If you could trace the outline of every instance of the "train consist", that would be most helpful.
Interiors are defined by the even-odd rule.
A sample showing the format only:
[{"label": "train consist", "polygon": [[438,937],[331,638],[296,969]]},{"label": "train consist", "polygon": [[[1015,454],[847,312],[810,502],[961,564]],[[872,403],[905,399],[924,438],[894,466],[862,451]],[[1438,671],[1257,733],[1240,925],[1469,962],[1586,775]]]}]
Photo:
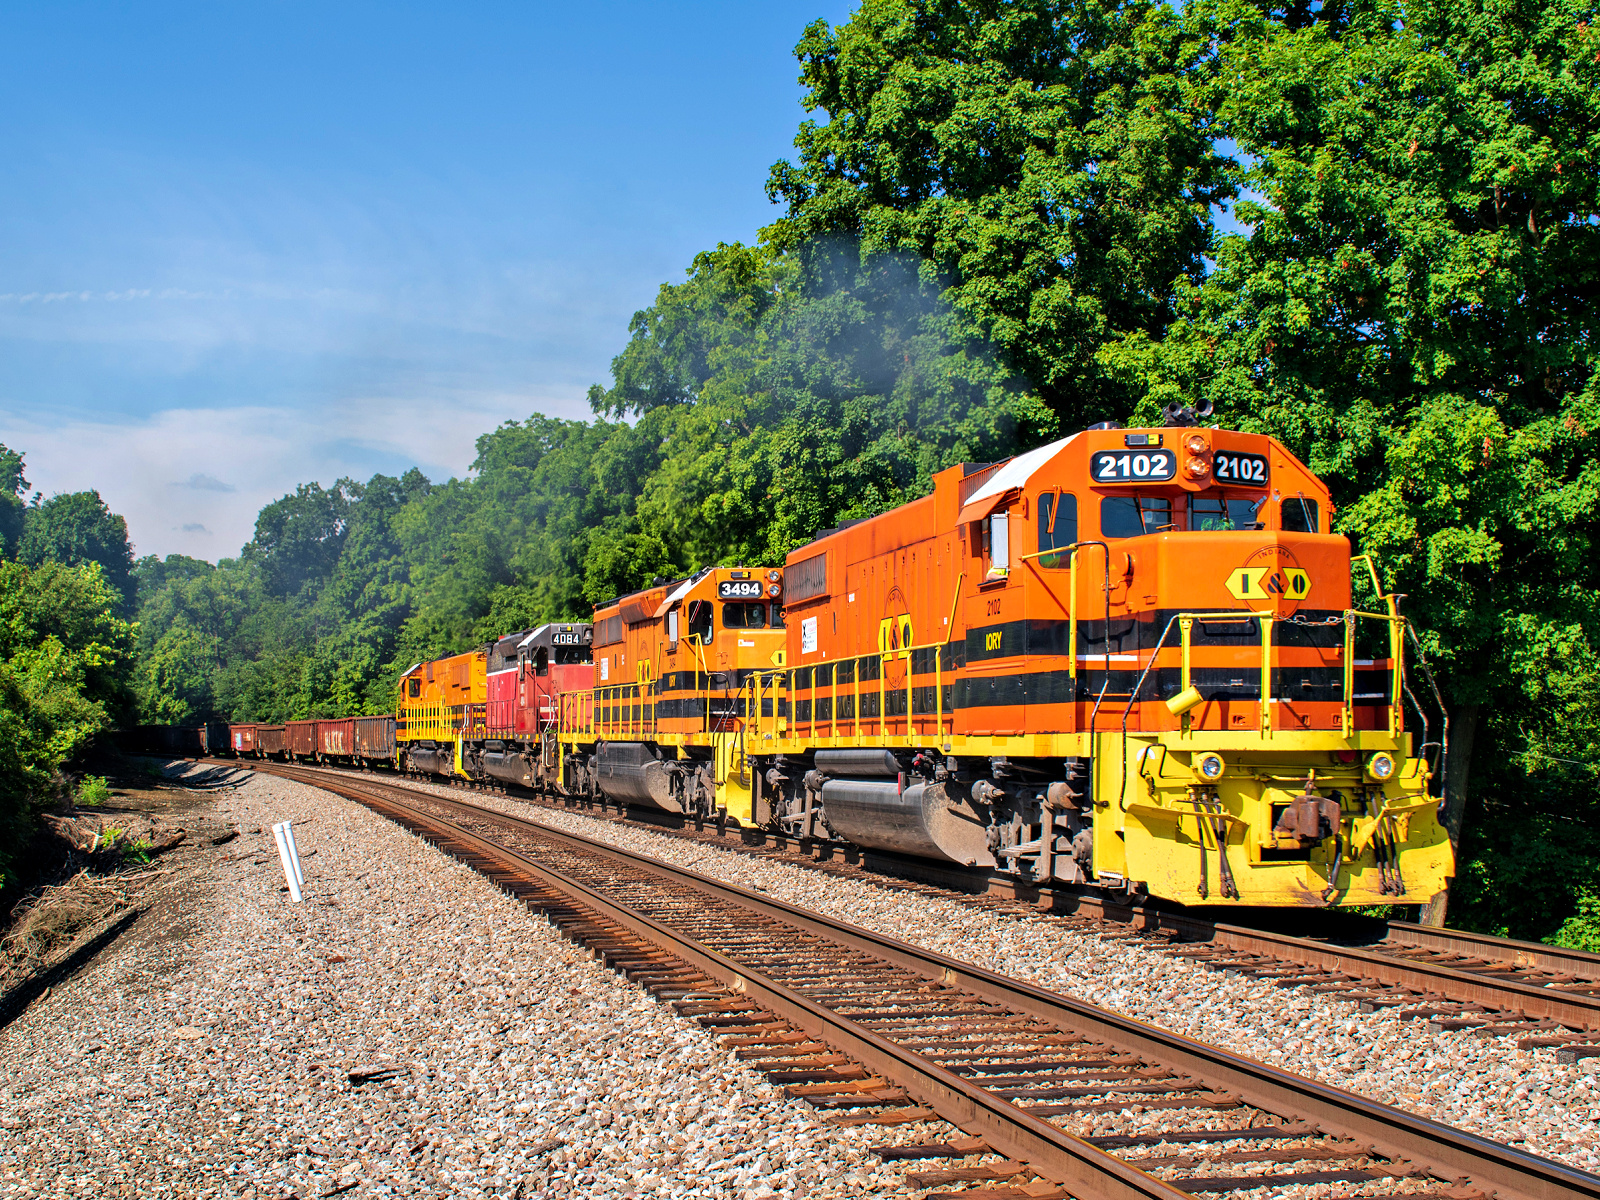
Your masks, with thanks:
[{"label": "train consist", "polygon": [[[1331,533],[1328,489],[1274,438],[1182,423],[1156,429],[1091,428],[1001,463],[957,466],[935,475],[932,494],[877,517],[826,530],[775,567],[715,567],[598,605],[592,624],[549,624],[403,673],[394,716],[230,728],[229,745],[240,754],[389,766],[409,772],[503,783],[792,833],[799,837],[1007,872],[1032,880],[1098,886],[1184,903],[1307,906],[1427,902],[1453,873],[1452,847],[1436,816],[1445,737],[1407,686],[1405,619],[1343,537]],[[1373,580],[1381,612],[1353,608],[1352,570]]]}]

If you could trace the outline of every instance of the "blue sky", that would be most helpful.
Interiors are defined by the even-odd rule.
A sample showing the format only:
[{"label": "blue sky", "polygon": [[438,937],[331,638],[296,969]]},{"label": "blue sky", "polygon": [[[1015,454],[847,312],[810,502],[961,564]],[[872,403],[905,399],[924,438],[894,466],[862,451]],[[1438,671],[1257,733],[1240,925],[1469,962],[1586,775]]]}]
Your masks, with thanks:
[{"label": "blue sky", "polygon": [[30,483],[47,494],[95,486],[128,519],[137,554],[181,552],[211,559],[237,553],[261,504],[305,482],[419,466],[435,479],[466,470],[481,432],[534,411],[587,417],[584,393],[625,343],[627,318],[717,241],[748,240],[777,214],[762,191],[769,164],[787,155],[802,112],[792,48],[810,19],[845,20],[852,5],[828,0],[726,4],[318,5],[260,0],[250,5],[11,5],[5,13],[0,59],[0,441],[26,453]]}]

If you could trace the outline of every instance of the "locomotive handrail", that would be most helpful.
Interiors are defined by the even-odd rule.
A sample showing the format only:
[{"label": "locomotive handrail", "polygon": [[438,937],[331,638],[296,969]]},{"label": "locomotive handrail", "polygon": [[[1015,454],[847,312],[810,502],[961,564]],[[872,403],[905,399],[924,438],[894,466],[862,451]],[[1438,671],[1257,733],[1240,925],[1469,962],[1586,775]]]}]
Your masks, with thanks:
[{"label": "locomotive handrail", "polygon": [[1053,599],[1060,602],[1046,577],[1034,561],[1045,555],[1067,552],[1069,575],[1069,603],[1067,607],[1069,622],[1069,676],[1073,681],[1073,701],[1077,701],[1076,684],[1078,669],[1078,569],[1077,559],[1079,548],[1097,546],[1103,550],[1103,592],[1105,599],[1105,621],[1103,629],[1104,654],[1102,667],[1103,679],[1100,694],[1103,697],[1109,685],[1111,652],[1111,615],[1110,548],[1107,542],[1100,540],[1085,540],[1021,556],[1019,561],[1028,563]]},{"label": "locomotive handrail", "polygon": [[[1262,735],[1272,732],[1271,707],[1272,627],[1280,618],[1268,611],[1229,610],[1218,612],[1178,612],[1169,619],[1127,698],[1121,720],[1122,780],[1118,808],[1126,813],[1128,719],[1175,623],[1180,626],[1180,696],[1192,687],[1191,640],[1194,621],[1219,620],[1241,622],[1253,619],[1260,622],[1262,645],[1260,700]],[[1342,718],[1344,737],[1354,733],[1354,711],[1355,622],[1359,617],[1389,623],[1392,646],[1400,644],[1407,621],[1395,611],[1388,614],[1367,613],[1352,609],[1327,624],[1341,622],[1345,625]],[[1400,691],[1403,685],[1403,660],[1392,652],[1389,715],[1389,733],[1393,738],[1400,735]],[[1182,716],[1186,730],[1190,719],[1186,711]],[[1391,597],[1391,610],[1396,607]]]},{"label": "locomotive handrail", "polygon": [[[1154,666],[1174,624],[1187,617],[1188,623],[1181,628],[1185,643],[1182,649],[1186,688],[1189,656],[1187,642],[1193,620],[1216,619],[1224,617],[1235,621],[1253,619],[1260,619],[1264,648],[1270,651],[1270,629],[1274,614],[1263,612],[1240,613],[1236,610],[1226,614],[1206,613],[1176,613],[1168,621],[1149,658],[1129,694],[1121,720],[1121,783],[1118,805],[1119,811],[1126,812],[1128,719],[1133,705],[1138,699],[1150,671]],[[1267,730],[1270,686],[1270,654],[1263,655],[1261,700],[1263,732]],[[1107,641],[1109,650],[1109,622],[1107,623]]]}]

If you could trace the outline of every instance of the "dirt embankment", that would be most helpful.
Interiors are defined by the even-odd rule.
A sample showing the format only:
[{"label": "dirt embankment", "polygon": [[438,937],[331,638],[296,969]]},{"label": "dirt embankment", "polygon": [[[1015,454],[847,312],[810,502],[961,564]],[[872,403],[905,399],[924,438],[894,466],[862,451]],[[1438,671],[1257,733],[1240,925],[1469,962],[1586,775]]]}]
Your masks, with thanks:
[{"label": "dirt embankment", "polygon": [[187,761],[121,757],[96,766],[108,783],[110,795],[98,805],[81,804],[44,814],[42,830],[30,849],[25,892],[10,900],[0,926],[0,1026],[10,1021],[28,1005],[75,972],[136,919],[149,902],[151,891],[173,884],[203,854],[237,836],[240,831],[213,813],[215,795],[236,785],[234,771],[194,771]]}]

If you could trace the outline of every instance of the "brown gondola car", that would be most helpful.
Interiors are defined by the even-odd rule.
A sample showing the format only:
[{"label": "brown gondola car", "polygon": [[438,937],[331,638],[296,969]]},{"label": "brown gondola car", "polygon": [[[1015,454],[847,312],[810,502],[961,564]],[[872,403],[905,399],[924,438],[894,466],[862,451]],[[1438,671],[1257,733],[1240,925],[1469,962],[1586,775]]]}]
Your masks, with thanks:
[{"label": "brown gondola car", "polygon": [[286,727],[282,725],[259,725],[255,727],[259,757],[284,760],[288,754],[288,743]]},{"label": "brown gondola car", "polygon": [[226,754],[231,750],[227,723],[219,721],[208,721],[197,729],[201,754],[213,755]]},{"label": "brown gondola car", "polygon": [[288,722],[285,727],[288,751],[293,760],[309,760],[315,757],[317,746],[316,729],[318,721],[308,719]]},{"label": "brown gondola car", "polygon": [[316,756],[320,760],[350,761],[355,755],[355,718],[320,719],[315,722],[315,738]]},{"label": "brown gondola car", "polygon": [[353,719],[355,755],[362,762],[393,762],[395,757],[395,718],[391,715],[359,717]]},{"label": "brown gondola car", "polygon": [[258,728],[257,724],[234,724],[229,727],[230,748],[236,757],[257,757],[259,753],[256,733]]}]

